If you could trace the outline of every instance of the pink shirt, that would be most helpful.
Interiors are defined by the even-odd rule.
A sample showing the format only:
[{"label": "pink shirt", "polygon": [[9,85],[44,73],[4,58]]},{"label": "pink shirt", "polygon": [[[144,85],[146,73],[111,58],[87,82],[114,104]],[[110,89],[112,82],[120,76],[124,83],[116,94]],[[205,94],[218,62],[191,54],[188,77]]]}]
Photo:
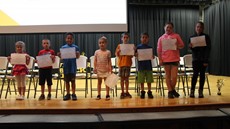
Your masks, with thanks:
[{"label": "pink shirt", "polygon": [[94,55],[95,57],[96,64],[96,68],[98,72],[104,72],[102,73],[107,72],[111,72],[109,71],[111,68],[111,66],[109,66],[109,60],[111,60],[111,52],[109,50],[103,51],[99,49],[100,50],[96,50]]},{"label": "pink shirt", "polygon": [[162,45],[162,40],[167,39],[176,39],[176,42],[177,46],[181,47],[179,48],[183,48],[184,46],[184,44],[180,36],[178,35],[180,34],[173,33],[171,34],[163,34],[158,40],[158,44],[157,48],[158,56],[162,61],[163,62],[175,62],[180,61],[180,53],[178,48],[176,49],[178,50],[163,50]]}]

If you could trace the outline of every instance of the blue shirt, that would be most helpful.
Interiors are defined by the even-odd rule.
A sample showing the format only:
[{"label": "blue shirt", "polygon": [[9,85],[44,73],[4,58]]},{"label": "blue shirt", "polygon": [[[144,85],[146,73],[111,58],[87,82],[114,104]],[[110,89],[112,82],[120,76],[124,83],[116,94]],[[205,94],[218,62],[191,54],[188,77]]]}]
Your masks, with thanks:
[{"label": "blue shirt", "polygon": [[[76,58],[72,58],[70,59],[63,59],[63,63],[64,67],[63,70],[64,68],[64,74],[76,74],[77,66],[76,62]],[[67,44],[61,47],[62,48],[68,48],[75,47],[76,51],[77,53],[77,51],[80,52],[80,50],[78,46],[73,44],[69,45]]]},{"label": "blue shirt", "polygon": [[[138,61],[138,71],[149,70],[153,71],[152,70],[152,67],[151,60],[147,60],[143,61]],[[143,49],[152,48],[152,47],[145,44],[139,44],[137,47],[137,49]]]}]

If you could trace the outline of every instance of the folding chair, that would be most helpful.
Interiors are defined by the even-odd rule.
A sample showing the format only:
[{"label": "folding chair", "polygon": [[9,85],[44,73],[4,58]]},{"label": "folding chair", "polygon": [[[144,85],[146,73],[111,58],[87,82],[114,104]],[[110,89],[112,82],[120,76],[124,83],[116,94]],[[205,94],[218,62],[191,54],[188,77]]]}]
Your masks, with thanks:
[{"label": "folding chair", "polygon": [[0,78],[2,81],[2,85],[0,93],[0,98],[1,98],[3,91],[6,78],[7,74],[8,65],[8,61],[7,57],[0,57]]}]

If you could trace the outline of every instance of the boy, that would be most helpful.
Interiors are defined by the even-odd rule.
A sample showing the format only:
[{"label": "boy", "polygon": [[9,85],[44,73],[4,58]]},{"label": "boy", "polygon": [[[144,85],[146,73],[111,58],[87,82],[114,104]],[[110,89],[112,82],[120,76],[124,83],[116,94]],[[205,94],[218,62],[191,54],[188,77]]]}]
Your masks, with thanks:
[{"label": "boy", "polygon": [[[148,97],[149,98],[153,98],[153,95],[151,89],[151,83],[153,82],[152,67],[151,60],[146,60],[142,61],[138,61],[138,80],[137,80],[141,85],[141,93],[140,98],[143,99],[145,98],[144,84],[145,80],[146,80],[148,88],[148,93],[147,91]],[[148,47],[149,37],[148,33],[142,33],[141,36],[141,45],[140,43],[137,47],[137,51],[139,49],[146,49],[151,48],[153,47],[149,46]],[[136,55],[137,57],[137,54]]]},{"label": "boy", "polygon": [[[41,85],[41,94],[39,98],[39,100],[44,100],[45,98],[44,92],[45,86],[45,80],[47,81],[48,89],[48,93],[47,100],[50,100],[51,98],[51,93],[52,77],[52,66],[48,66],[50,67],[45,67],[39,68],[39,85]],[[38,56],[45,55],[49,54],[53,62],[55,61],[55,54],[54,50],[50,49],[50,40],[48,39],[43,39],[42,41],[42,45],[44,49],[40,51],[39,50]]]},{"label": "boy", "polygon": [[[119,44],[116,49],[115,56],[116,54],[118,61],[119,73],[120,79],[121,77],[120,83],[122,92],[120,96],[120,99],[124,99],[125,97],[132,98],[132,97],[128,91],[129,89],[129,82],[130,70],[132,63],[132,57],[134,56],[124,55],[120,55],[121,50],[120,48],[120,44]],[[128,44],[129,38],[129,37],[128,33],[124,33],[120,36],[122,36],[121,39],[123,43],[124,44]],[[125,87],[126,92],[125,94],[124,90],[124,83],[126,87],[126,89]]]},{"label": "boy", "polygon": [[[76,57],[76,58],[71,58],[69,59],[63,59],[64,71],[64,80],[66,84],[66,90],[67,94],[65,95],[63,99],[64,101],[69,100],[72,98],[73,101],[77,100],[77,97],[75,93],[76,84],[75,83],[75,78],[77,66],[76,65],[76,59],[77,58],[81,57],[80,56],[80,54],[79,47],[73,43],[74,40],[73,35],[74,37],[73,33],[68,32],[67,34],[66,32],[66,39],[65,37],[66,44],[60,48],[69,48],[74,47],[76,51]],[[71,82],[72,92],[72,96],[71,95],[70,92],[70,83],[68,82]]]}]

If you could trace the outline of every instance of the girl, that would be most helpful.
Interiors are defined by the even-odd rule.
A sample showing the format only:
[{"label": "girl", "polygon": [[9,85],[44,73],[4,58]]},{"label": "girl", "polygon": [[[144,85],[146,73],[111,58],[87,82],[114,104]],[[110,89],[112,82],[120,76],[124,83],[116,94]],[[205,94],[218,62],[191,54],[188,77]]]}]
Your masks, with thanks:
[{"label": "girl", "polygon": [[[107,38],[103,36],[104,37],[99,38],[98,42],[99,48],[99,49],[95,51],[94,57],[94,71],[97,75],[98,79],[98,93],[97,100],[101,99],[101,89],[102,79],[104,79],[105,80],[108,75],[108,74],[112,72],[111,57],[111,53],[110,51],[106,49],[107,43]],[[109,89],[110,89],[107,85],[106,87],[106,100],[110,100]]]},{"label": "girl", "polygon": [[[165,71],[166,77],[166,83],[168,90],[168,98],[170,98],[179,97],[180,95],[175,90],[175,88],[177,81],[178,67],[180,59],[180,54],[179,50],[183,48],[184,46],[184,44],[179,34],[174,33],[173,30],[174,26],[172,22],[167,22],[169,23],[166,23],[164,28],[165,32],[158,40],[157,52],[158,54],[159,60],[159,64],[162,65],[163,65]],[[169,42],[167,41],[175,43],[176,48],[174,49],[170,49],[162,45],[163,43],[161,42],[167,42],[165,43]]]},{"label": "girl", "polygon": [[[25,63],[27,64],[17,64],[14,65],[12,73],[15,77],[17,83],[19,95],[16,99],[17,100],[24,100],[25,90],[26,90],[25,86],[26,86],[25,80],[26,78],[26,74],[28,74],[28,70],[27,66],[25,65],[27,65],[28,65],[30,61],[30,56],[26,54],[25,59],[26,57],[26,61]],[[22,41],[17,41],[15,44],[16,53],[21,54],[25,54],[25,43]],[[11,57],[8,57],[9,61],[10,61]]]}]

